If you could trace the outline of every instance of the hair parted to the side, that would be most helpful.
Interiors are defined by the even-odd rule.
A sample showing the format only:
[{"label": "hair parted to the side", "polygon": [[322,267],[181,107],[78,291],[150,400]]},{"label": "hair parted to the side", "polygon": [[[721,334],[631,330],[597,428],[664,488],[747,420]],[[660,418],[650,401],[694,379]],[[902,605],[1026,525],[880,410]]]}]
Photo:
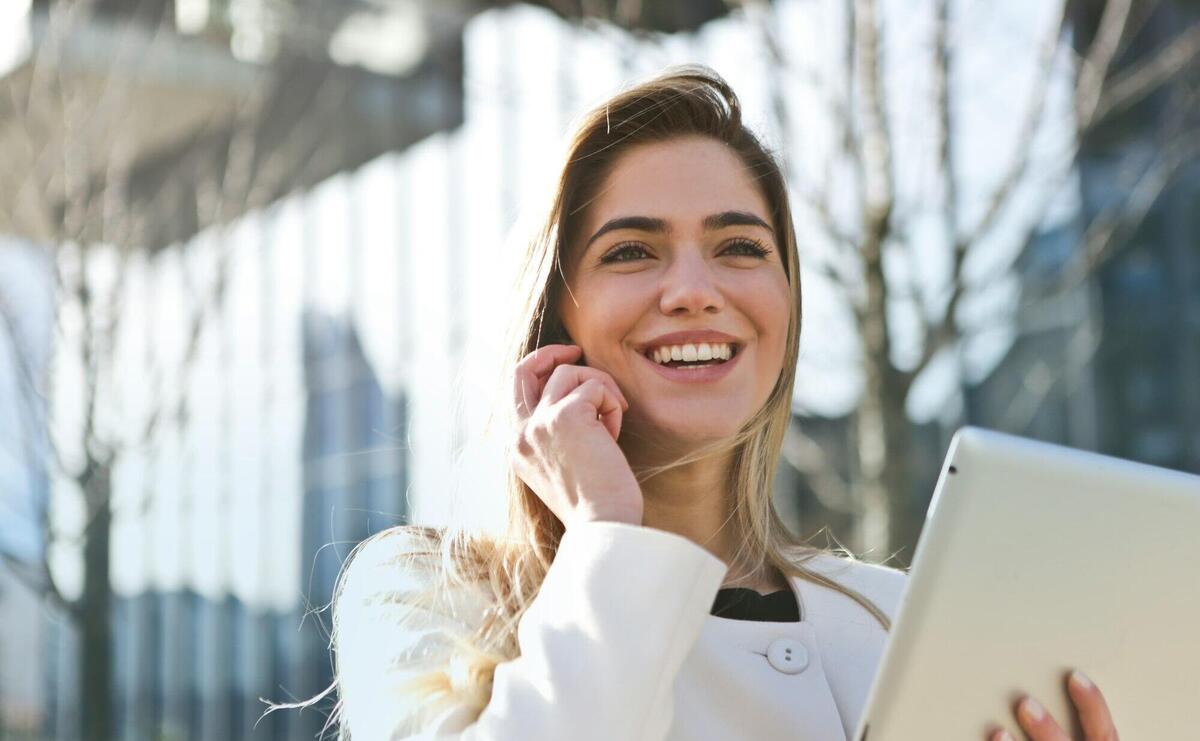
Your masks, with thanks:
[{"label": "hair parted to the side", "polygon": [[[727,144],[753,173],[770,211],[793,296],[784,366],[766,403],[732,438],[704,447],[666,465],[634,471],[639,481],[707,456],[733,451],[727,486],[733,497],[728,525],[735,528],[740,546],[731,565],[742,567],[733,573],[755,573],[768,563],[789,577],[800,577],[839,591],[860,604],[888,630],[889,618],[867,598],[804,565],[825,550],[808,545],[787,529],[773,506],[773,481],[791,412],[791,400],[799,350],[801,292],[795,232],[783,174],[774,157],[742,122],[740,103],[730,86],[712,70],[699,64],[669,68],[656,77],[627,88],[583,116],[572,134],[548,213],[526,248],[517,282],[516,307],[508,337],[504,379],[511,378],[516,363],[538,347],[560,341],[566,334],[557,310],[571,259],[570,246],[577,240],[587,208],[620,157],[634,146],[688,136],[707,137]],[[506,483],[508,522],[503,538],[459,527],[441,530],[404,526],[379,533],[358,547],[404,530],[405,542],[426,543],[427,547],[409,548],[394,568],[425,569],[433,577],[431,590],[419,597],[422,604],[438,604],[449,589],[477,589],[490,607],[472,636],[450,636],[451,649],[409,685],[411,705],[430,718],[449,706],[468,704],[481,712],[489,700],[495,667],[518,656],[517,625],[537,594],[564,535],[564,525],[510,467]],[[334,602],[333,637],[336,665],[340,599],[345,576],[355,558],[352,553],[339,579]]]}]

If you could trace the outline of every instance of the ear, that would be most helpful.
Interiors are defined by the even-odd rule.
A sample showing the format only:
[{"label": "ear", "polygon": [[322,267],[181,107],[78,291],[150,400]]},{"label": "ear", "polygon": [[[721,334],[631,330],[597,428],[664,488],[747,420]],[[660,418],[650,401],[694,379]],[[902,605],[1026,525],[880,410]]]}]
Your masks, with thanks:
[{"label": "ear", "polygon": [[574,344],[568,333],[562,329],[546,332],[542,337],[541,345],[558,344]]},{"label": "ear", "polygon": [[573,340],[570,336],[565,327],[561,327],[551,334],[550,342],[558,344],[575,344]]}]

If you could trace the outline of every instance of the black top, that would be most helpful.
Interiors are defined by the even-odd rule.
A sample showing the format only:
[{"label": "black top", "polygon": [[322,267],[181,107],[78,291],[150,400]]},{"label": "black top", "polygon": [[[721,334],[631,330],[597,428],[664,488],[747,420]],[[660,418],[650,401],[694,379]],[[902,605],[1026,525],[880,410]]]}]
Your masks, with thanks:
[{"label": "black top", "polygon": [[763,595],[749,588],[732,587],[719,589],[709,614],[723,618],[739,620],[783,622],[799,622],[801,618],[798,604],[793,589],[785,589]]}]

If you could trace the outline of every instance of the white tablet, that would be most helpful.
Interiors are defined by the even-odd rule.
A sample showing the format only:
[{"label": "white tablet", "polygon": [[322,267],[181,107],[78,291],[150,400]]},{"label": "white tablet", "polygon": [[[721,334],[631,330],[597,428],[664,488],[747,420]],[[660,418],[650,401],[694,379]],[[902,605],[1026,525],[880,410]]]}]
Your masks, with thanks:
[{"label": "white tablet", "polygon": [[985,739],[990,723],[1006,727],[1017,738],[1024,738],[1013,712],[1017,701],[1026,692],[1037,698],[1074,738],[1082,738],[1065,688],[1068,669],[1078,668],[1094,680],[1105,695],[1122,739],[1200,739],[1200,477],[966,426],[953,438],[914,556],[910,576],[879,671],[855,735],[856,741],[912,741],[918,739]]}]

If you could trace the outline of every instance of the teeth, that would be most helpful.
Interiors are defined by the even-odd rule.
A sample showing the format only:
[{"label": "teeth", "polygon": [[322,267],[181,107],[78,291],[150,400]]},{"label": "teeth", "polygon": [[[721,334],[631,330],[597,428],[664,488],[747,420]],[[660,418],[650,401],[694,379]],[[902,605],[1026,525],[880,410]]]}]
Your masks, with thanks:
[{"label": "teeth", "polygon": [[672,361],[685,361],[690,362],[714,360],[728,360],[732,355],[732,345],[725,343],[696,343],[655,348],[650,354],[651,359],[659,363],[666,363]]}]

